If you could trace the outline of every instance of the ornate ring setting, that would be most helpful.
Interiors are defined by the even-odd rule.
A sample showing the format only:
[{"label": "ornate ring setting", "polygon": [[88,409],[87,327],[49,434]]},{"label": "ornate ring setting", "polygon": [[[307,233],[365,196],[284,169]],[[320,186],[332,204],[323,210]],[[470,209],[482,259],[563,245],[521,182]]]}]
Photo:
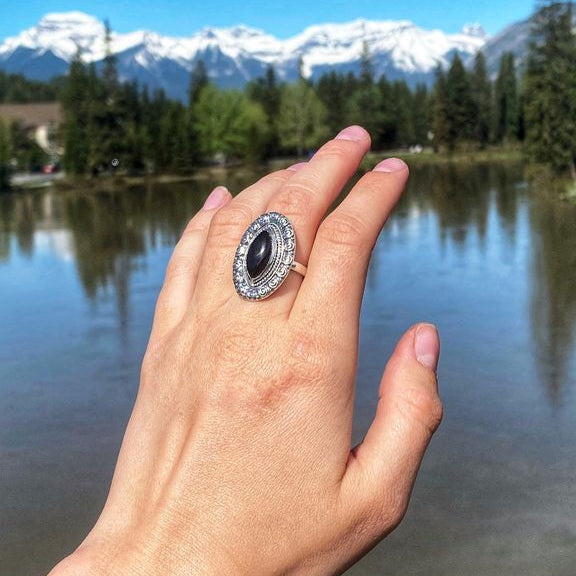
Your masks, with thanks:
[{"label": "ornate ring setting", "polygon": [[258,217],[248,228],[243,235],[235,255],[233,267],[233,280],[236,291],[244,299],[254,301],[265,299],[277,290],[286,279],[291,270],[305,276],[307,267],[295,261],[296,243],[295,233],[291,223],[286,216],[276,212],[268,212]]}]

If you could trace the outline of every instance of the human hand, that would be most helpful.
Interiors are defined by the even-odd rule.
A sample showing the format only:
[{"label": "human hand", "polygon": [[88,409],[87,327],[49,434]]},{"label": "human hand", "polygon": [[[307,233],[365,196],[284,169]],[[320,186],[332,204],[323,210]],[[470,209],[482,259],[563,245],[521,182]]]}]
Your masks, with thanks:
[{"label": "human hand", "polygon": [[[204,207],[190,222],[171,258],[157,306],[151,337],[143,364],[139,392],[124,439],[107,502],[96,525],[79,548],[52,571],[51,576],[302,575],[329,575],[341,573],[389,533],[402,520],[423,454],[442,414],[435,374],[440,344],[435,328],[425,324],[412,327],[399,341],[382,377],[375,419],[362,443],[352,449],[351,438],[360,308],[371,250],[409,175],[405,163],[388,159],[362,177],[336,210],[321,220],[370,147],[369,136],[361,127],[350,127],[320,149],[309,163],[270,174],[232,199],[226,189],[216,188]],[[255,218],[266,211],[279,211],[291,220],[297,236],[297,260],[309,266],[305,279],[293,273],[274,295],[260,302],[246,302],[235,293],[231,267],[240,237]]]}]

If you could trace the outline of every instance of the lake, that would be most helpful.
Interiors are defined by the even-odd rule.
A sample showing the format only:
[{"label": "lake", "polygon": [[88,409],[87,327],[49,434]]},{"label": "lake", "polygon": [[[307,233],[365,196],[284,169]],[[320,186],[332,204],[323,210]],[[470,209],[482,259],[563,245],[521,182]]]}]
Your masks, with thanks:
[{"label": "lake", "polygon": [[[430,321],[439,325],[443,349],[439,372],[446,417],[424,462],[407,518],[398,530],[348,572],[352,575],[430,576],[575,575],[576,552],[576,207],[529,191],[521,163],[414,166],[408,192],[381,236],[373,254],[362,313],[360,355],[354,436],[359,442],[373,417],[381,369],[400,334],[415,321]],[[78,545],[97,517],[105,499],[122,436],[138,386],[139,367],[149,333],[154,306],[169,255],[188,219],[198,210],[214,183],[207,180],[197,183],[143,186],[97,193],[38,191],[0,196],[0,575],[35,576],[43,574]],[[257,177],[245,172],[223,181],[235,192]]]}]

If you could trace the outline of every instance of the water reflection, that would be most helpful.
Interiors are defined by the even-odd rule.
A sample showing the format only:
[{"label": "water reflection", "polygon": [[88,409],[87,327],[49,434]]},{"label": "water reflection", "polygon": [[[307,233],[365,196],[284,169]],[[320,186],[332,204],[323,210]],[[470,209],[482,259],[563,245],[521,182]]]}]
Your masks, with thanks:
[{"label": "water reflection", "polygon": [[[576,548],[567,553],[567,535],[576,534],[566,503],[576,501],[574,481],[576,423],[568,416],[576,401],[576,289],[576,208],[535,195],[524,186],[522,165],[510,163],[413,167],[409,190],[375,246],[364,299],[354,438],[359,441],[372,419],[383,362],[400,333],[414,321],[429,320],[438,324],[443,337],[441,377],[446,419],[416,490],[414,506],[400,531],[349,573],[371,575],[383,573],[425,575],[573,574]],[[171,250],[185,225],[215,184],[225,183],[235,192],[257,179],[258,173],[236,173],[212,180],[183,184],[158,184],[98,192],[39,192],[0,196],[0,500],[0,556],[3,570],[13,576],[44,573],[62,554],[75,546],[97,515],[104,499],[122,434],[137,388],[139,368],[155,300]]]},{"label": "water reflection", "polygon": [[546,384],[550,400],[556,404],[561,402],[566,384],[575,380],[574,374],[569,374],[570,361],[575,348],[576,308],[576,207],[563,202],[551,202],[538,195],[534,200],[531,211],[531,221],[534,231],[533,251],[531,316],[534,339],[540,374]]},{"label": "water reflection", "polygon": [[[125,325],[128,320],[131,277],[134,271],[146,265],[146,252],[174,245],[189,218],[199,209],[207,193],[217,183],[208,180],[199,184],[149,185],[124,189],[82,193],[48,191],[31,194],[16,194],[0,197],[0,262],[9,263],[13,249],[26,258],[32,258],[35,246],[49,249],[57,257],[73,260],[86,297],[94,301],[100,292],[111,288],[116,300],[120,325]],[[403,200],[391,225],[400,231],[416,222],[421,228],[424,214],[433,214],[437,221],[437,231],[443,250],[451,245],[466,256],[471,240],[481,255],[485,252],[490,217],[498,219],[493,234],[502,236],[497,243],[505,258],[513,259],[518,238],[519,207],[527,200],[522,165],[514,163],[505,164],[449,165],[413,167],[408,193]],[[526,280],[531,288],[531,324],[538,363],[551,400],[557,402],[561,395],[575,341],[576,301],[572,271],[576,270],[576,207],[536,196],[530,207],[530,250],[533,255],[533,265]],[[257,172],[231,176],[230,188],[238,190],[255,179]],[[379,258],[373,258],[372,271],[378,270]],[[368,285],[377,281],[378,273],[372,273]]]}]

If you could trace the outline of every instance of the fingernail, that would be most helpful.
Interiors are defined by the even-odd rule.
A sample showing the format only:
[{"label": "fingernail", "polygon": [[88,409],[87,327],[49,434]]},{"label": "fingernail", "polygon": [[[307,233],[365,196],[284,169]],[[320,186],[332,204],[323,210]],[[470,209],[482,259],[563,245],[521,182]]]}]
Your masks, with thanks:
[{"label": "fingernail", "polygon": [[298,171],[305,167],[307,164],[307,162],[299,162],[301,163],[297,163],[288,167],[287,170],[296,171]]},{"label": "fingernail", "polygon": [[436,371],[438,363],[440,348],[440,342],[438,332],[435,326],[430,324],[423,324],[417,327],[414,342],[414,349],[416,357],[419,363],[431,370]]},{"label": "fingernail", "polygon": [[217,208],[223,205],[229,197],[229,193],[227,188],[223,186],[217,186],[210,194],[207,198],[202,209],[209,210]]},{"label": "fingernail", "polygon": [[373,171],[378,171],[382,172],[389,173],[400,171],[407,167],[406,163],[400,159],[396,158],[389,158],[384,160],[378,164],[373,168]]},{"label": "fingernail", "polygon": [[360,126],[355,125],[346,128],[339,133],[336,137],[336,139],[356,141],[361,141],[366,140],[369,136],[368,132]]}]

